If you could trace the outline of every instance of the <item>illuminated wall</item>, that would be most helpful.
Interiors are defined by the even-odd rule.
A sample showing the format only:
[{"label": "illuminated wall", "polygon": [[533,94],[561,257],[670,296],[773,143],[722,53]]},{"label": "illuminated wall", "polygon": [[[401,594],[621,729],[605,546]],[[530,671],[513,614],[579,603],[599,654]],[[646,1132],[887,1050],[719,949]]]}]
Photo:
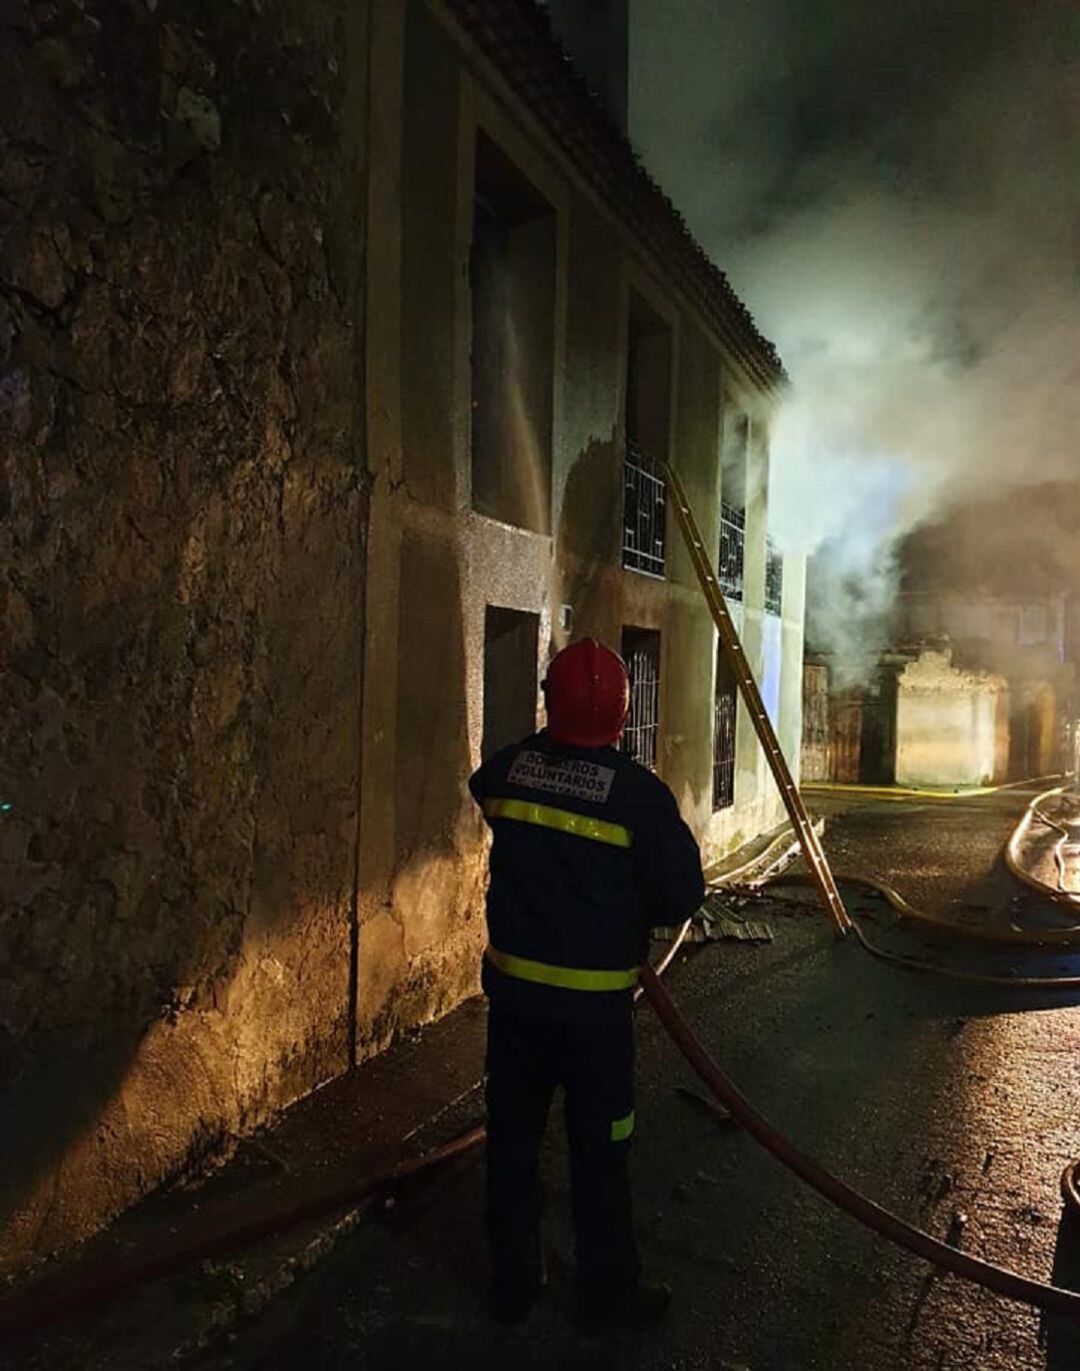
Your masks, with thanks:
[{"label": "illuminated wall", "polygon": [[[590,177],[488,59],[452,17],[470,5],[289,0],[262,10],[196,3],[180,21],[155,7],[58,0],[0,28],[6,88],[40,152],[5,154],[4,191],[18,211],[0,279],[0,888],[0,1028],[8,1037],[0,1264],[13,1268],[72,1242],[167,1178],[187,1172],[284,1106],[474,992],[483,938],[484,830],[464,787],[494,718],[538,716],[538,698],[485,709],[497,626],[535,637],[535,664],[515,658],[506,685],[532,694],[553,651],[583,633],[617,644],[627,625],[661,634],[659,767],[712,856],[779,818],[779,806],[744,718],[733,807],[711,813],[714,631],[671,523],[665,580],[623,570],[620,554],[630,299],[644,300],[669,333],[668,448],[715,542],[725,415],[749,417],[747,645],[754,667],[766,667],[782,738],[798,737],[802,569],[792,563],[781,629],[762,627],[768,424],[779,364],[719,278],[708,274],[667,207],[587,103],[577,144],[600,149]],[[502,356],[525,360],[480,461],[474,462],[471,253],[478,198],[487,198],[517,275],[491,308],[528,296],[527,327],[500,330]],[[545,81],[546,100],[566,73],[528,13],[506,6]]]},{"label": "illuminated wall", "polygon": [[982,673],[963,672],[951,666],[948,653],[925,651],[902,671],[898,679],[896,737],[896,781],[900,785],[963,786],[987,784],[1005,777],[1008,760],[1008,689],[1002,678]]},{"label": "illuminated wall", "polygon": [[356,855],[365,496],[361,385],[365,6],[329,0],[284,0],[258,15],[239,5],[140,6],[61,0],[48,6],[6,6],[0,23],[6,228],[0,272],[0,1001],[5,1138],[0,1180],[0,1267],[12,1268],[60,1247],[347,1066],[350,1047],[350,942]]}]

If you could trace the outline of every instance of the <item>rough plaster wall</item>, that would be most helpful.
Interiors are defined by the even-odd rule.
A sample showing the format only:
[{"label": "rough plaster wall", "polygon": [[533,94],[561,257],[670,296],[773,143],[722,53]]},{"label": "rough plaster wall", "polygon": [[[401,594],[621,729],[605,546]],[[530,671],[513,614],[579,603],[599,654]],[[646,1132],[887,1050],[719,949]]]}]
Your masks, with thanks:
[{"label": "rough plaster wall", "polygon": [[[716,634],[706,602],[699,592],[696,574],[673,514],[668,515],[666,558],[668,581],[689,589],[689,598],[682,596],[672,602],[665,615],[663,629],[669,639],[662,682],[664,730],[663,774],[678,800],[683,816],[700,839],[705,835],[712,817],[713,681]],[[718,536],[717,472],[720,417],[720,363],[707,338],[686,318],[679,329],[673,457],[707,545],[714,546]]]},{"label": "rough plaster wall", "polygon": [[554,500],[556,516],[554,603],[572,605],[575,623],[567,639],[592,633],[618,645],[618,629],[611,620],[621,543],[621,450],[616,439],[623,385],[619,337],[620,257],[612,248],[610,229],[580,197],[572,199],[569,220],[566,350],[562,430],[557,433]]},{"label": "rough plaster wall", "polygon": [[8,0],[0,24],[0,579],[0,855],[0,1017],[6,1152],[0,1199],[0,1265],[12,1267],[65,1244],[217,1144],[347,1065],[350,908],[353,888],[364,491],[357,440],[361,219],[362,53],[353,50],[364,10],[340,0],[127,3],[119,0]]},{"label": "rough plaster wall", "polygon": [[433,531],[406,530],[402,538],[398,576],[398,650],[395,677],[397,712],[394,778],[379,802],[393,803],[395,839],[392,868],[378,908],[361,929],[362,992],[360,1007],[363,1052],[377,1051],[400,1031],[444,1014],[468,994],[476,993],[484,928],[482,896],[487,856],[479,814],[464,786],[471,769],[468,741],[461,547],[445,526]]},{"label": "rough plaster wall", "polygon": [[[447,37],[422,3],[410,3],[404,13],[403,117],[401,125],[400,326],[375,328],[368,339],[374,367],[400,374],[401,467],[392,442],[374,443],[371,456],[379,478],[369,604],[381,630],[370,634],[365,706],[370,745],[365,760],[366,805],[357,1015],[359,1053],[366,1057],[380,1051],[400,1032],[437,1017],[477,990],[483,934],[483,882],[486,863],[482,821],[464,786],[470,768],[465,610],[477,597],[469,587],[455,453],[461,398],[458,390],[459,278],[456,239],[459,185],[458,140],[459,60]],[[380,20],[392,24],[387,5]]]},{"label": "rough plaster wall", "polygon": [[401,330],[403,468],[410,499],[446,510],[455,510],[459,498],[454,460],[455,384],[456,293],[455,222],[458,191],[458,59],[445,36],[422,5],[410,4],[406,11],[403,147]]}]

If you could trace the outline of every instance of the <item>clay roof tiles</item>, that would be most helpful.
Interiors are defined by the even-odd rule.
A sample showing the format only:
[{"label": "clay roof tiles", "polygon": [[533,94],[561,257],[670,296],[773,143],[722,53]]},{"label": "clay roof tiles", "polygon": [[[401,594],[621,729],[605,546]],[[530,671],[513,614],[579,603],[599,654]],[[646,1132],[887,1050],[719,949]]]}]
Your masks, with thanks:
[{"label": "clay roof tiles", "polygon": [[551,27],[547,14],[531,0],[445,0],[446,7],[494,65],[612,210],[665,267],[670,277],[690,298],[759,384],[769,388],[786,380],[776,347],[760,333],[749,311],[691,233],[681,215],[642,165],[629,141],[615,125],[583,79],[577,74]]}]

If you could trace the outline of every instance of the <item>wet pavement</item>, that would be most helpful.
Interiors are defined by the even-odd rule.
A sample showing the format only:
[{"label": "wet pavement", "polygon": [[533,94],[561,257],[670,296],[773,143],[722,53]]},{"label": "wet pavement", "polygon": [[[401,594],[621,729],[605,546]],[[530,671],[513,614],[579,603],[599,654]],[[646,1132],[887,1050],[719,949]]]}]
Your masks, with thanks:
[{"label": "wet pavement", "polygon": [[827,854],[835,871],[871,877],[899,889],[909,902],[956,922],[981,926],[1007,926],[1011,899],[1017,888],[1003,860],[1003,847],[1033,793],[1020,790],[1003,790],[992,794],[948,799],[921,799],[901,794],[894,798],[838,790],[807,795],[814,812],[843,817],[843,822],[830,825]]},{"label": "wet pavement", "polygon": [[[638,1224],[646,1267],[678,1292],[669,1322],[651,1334],[587,1343],[576,1337],[569,1320],[572,1257],[564,1151],[558,1127],[550,1128],[547,1154],[550,1290],[527,1324],[511,1333],[492,1326],[482,1308],[486,1274],[480,1212],[483,1164],[476,1153],[406,1192],[388,1219],[361,1223],[321,1265],[199,1363],[208,1368],[356,1367],[516,1367],[750,1368],[754,1371],[960,1371],[1059,1371],[1080,1367],[1080,1331],[932,1270],[863,1229],[797,1181],[738,1129],[720,1122],[678,1087],[698,1088],[646,1008],[639,1024],[639,1090],[635,1161]],[[1032,1276],[1080,1288],[1080,1239],[1062,1219],[1059,1172],[1080,1150],[1080,992],[1003,990],[913,974],[867,956],[852,939],[839,943],[801,890],[794,899],[770,898],[743,911],[771,923],[772,943],[722,942],[692,948],[669,971],[669,989],[708,1045],[758,1107],[805,1151],[910,1221],[978,1255]],[[815,795],[811,807],[831,815],[825,846],[838,868],[880,876],[914,901],[950,918],[1008,923],[1012,889],[999,861],[1000,846],[1030,796],[1006,792],[951,801]]]}]

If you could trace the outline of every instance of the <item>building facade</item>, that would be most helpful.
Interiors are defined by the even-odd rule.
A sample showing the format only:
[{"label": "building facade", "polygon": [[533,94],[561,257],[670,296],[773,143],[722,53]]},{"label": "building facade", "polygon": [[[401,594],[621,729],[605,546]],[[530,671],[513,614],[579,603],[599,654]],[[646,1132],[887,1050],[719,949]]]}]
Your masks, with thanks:
[{"label": "building facade", "polygon": [[474,987],[483,934],[484,831],[463,784],[483,755],[530,730],[541,717],[539,687],[549,656],[574,637],[590,634],[622,650],[631,668],[633,706],[625,744],[668,781],[711,859],[779,821],[779,801],[717,651],[715,632],[665,502],[662,463],[671,460],[683,476],[707,538],[720,556],[748,654],[789,757],[798,753],[804,566],[767,548],[768,422],[781,377],[775,357],[582,86],[571,78],[550,36],[525,6],[417,5],[382,9],[387,58],[375,64],[379,107],[404,111],[377,146],[371,174],[376,193],[368,337],[372,486],[362,794],[376,798],[362,813],[359,1039],[373,1051],[400,1027],[440,1012]]},{"label": "building facade", "polygon": [[[784,380],[777,356],[568,64],[541,11],[526,0],[401,0],[283,4],[270,16],[208,6],[198,25],[68,0],[6,36],[11,82],[53,163],[46,183],[31,160],[4,168],[20,221],[5,239],[12,275],[2,289],[3,537],[3,815],[5,1103],[14,1138],[3,1180],[0,1261],[9,1270],[60,1248],[411,1027],[444,1013],[479,987],[486,838],[465,781],[485,753],[538,725],[545,664],[570,639],[590,633],[626,653],[634,707],[625,745],[668,781],[711,860],[781,820],[781,804],[716,648],[716,635],[666,504],[662,463],[678,468],[721,570],[765,701],[793,765],[800,737],[804,567],[767,545],[769,418]],[[109,53],[125,53],[123,82],[108,84]]]}]

